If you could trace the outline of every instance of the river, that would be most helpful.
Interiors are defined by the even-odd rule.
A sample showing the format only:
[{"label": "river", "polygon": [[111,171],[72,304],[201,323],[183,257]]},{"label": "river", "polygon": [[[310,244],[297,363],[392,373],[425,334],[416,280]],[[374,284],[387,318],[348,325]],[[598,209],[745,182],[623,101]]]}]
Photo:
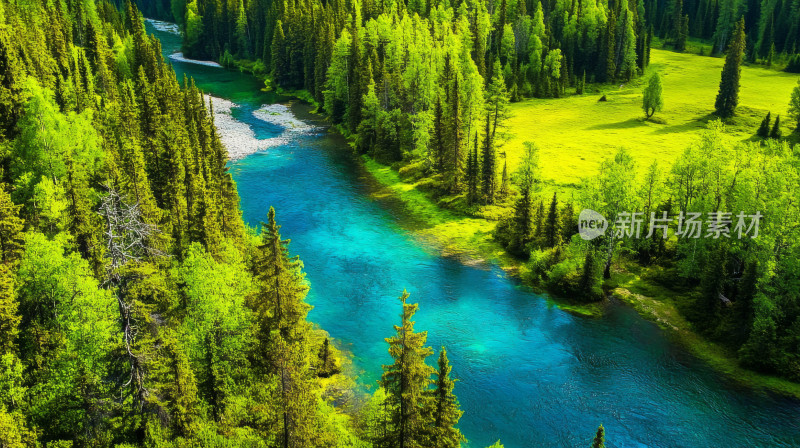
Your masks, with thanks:
[{"label": "river", "polygon": [[[415,238],[401,203],[375,197],[377,186],[343,142],[303,107],[262,106],[285,100],[259,90],[263,84],[252,76],[219,68],[173,60],[178,78],[189,75],[204,92],[231,102],[230,113],[217,122],[228,144],[262,150],[231,162],[231,170],[238,185],[245,221],[253,227],[266,218],[268,206],[275,206],[284,237],[291,238],[290,251],[302,258],[311,288],[308,300],[314,307],[308,318],[329,332],[342,347],[352,352],[362,386],[374,388],[383,364],[391,362],[384,339],[390,336],[402,310],[398,298],[404,287],[420,305],[415,328],[428,331],[429,346],[446,347],[458,382],[455,390],[464,412],[459,426],[473,448],[483,448],[500,439],[507,448],[548,447],[587,447],[599,423],[605,426],[609,447],[800,447],[800,402],[752,391],[725,380],[668,338],[663,331],[621,303],[609,303],[602,318],[584,318],[565,313],[494,266],[470,266],[446,256]],[[165,57],[180,51],[180,37],[147,23],[148,30],[161,39]]]}]

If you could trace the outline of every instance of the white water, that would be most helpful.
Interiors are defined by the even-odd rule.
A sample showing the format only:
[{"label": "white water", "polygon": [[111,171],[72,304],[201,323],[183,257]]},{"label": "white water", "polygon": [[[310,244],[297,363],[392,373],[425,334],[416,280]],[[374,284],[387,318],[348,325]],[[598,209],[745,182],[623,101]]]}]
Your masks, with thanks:
[{"label": "white water", "polygon": [[319,129],[315,126],[307,124],[296,118],[286,105],[280,104],[265,105],[252,113],[252,118],[283,128],[283,132],[276,137],[261,139],[257,137],[250,124],[241,121],[233,116],[232,111],[239,106],[231,101],[216,97],[205,95],[206,101],[212,101],[214,112],[214,119],[221,141],[228,151],[230,160],[237,160],[272,147],[286,144],[298,134],[306,134]]},{"label": "white water", "polygon": [[180,26],[174,23],[160,21],[153,19],[144,19],[149,23],[157,30],[160,31],[177,35],[181,35]]},{"label": "white water", "polygon": [[207,61],[191,59],[184,57],[183,52],[177,52],[169,55],[169,59],[175,61],[194,64],[212,67],[223,68],[219,63],[212,61]]}]

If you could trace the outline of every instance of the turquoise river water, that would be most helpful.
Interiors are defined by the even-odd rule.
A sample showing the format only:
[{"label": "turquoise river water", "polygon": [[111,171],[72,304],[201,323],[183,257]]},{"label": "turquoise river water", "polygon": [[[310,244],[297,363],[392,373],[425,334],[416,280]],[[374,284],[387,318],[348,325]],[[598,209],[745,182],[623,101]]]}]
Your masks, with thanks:
[{"label": "turquoise river water", "polygon": [[[602,318],[581,318],[562,311],[492,266],[470,266],[439,253],[413,236],[413,221],[394,200],[373,198],[377,187],[342,140],[326,130],[324,122],[300,108],[262,107],[282,100],[259,90],[263,85],[251,76],[219,68],[175,61],[173,65],[179,77],[190,75],[205,92],[233,103],[228,120],[216,120],[223,135],[239,146],[256,145],[263,150],[230,163],[239,190],[245,220],[253,227],[266,218],[268,206],[275,206],[284,236],[292,239],[290,250],[302,258],[311,288],[308,300],[314,307],[308,317],[330,333],[342,347],[352,352],[361,383],[374,388],[383,364],[390,362],[384,338],[391,335],[401,309],[397,298],[405,287],[421,308],[416,316],[418,330],[427,330],[431,347],[446,346],[458,381],[456,391],[464,412],[460,425],[472,448],[482,448],[500,439],[507,448],[540,447],[587,447],[599,423],[606,427],[608,447],[800,447],[800,402],[746,389],[725,380],[673,342],[659,328],[622,304],[610,303]],[[155,29],[150,23],[147,28],[161,39],[165,57],[180,50],[180,36]]]}]

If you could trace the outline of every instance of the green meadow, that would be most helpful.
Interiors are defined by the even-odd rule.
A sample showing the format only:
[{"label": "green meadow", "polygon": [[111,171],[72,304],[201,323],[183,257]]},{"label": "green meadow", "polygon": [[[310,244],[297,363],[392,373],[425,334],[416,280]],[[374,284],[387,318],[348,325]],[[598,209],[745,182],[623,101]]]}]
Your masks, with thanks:
[{"label": "green meadow", "polygon": [[[642,90],[647,76],[622,84],[595,87],[584,94],[551,99],[531,99],[512,104],[512,117],[507,124],[512,137],[500,151],[507,153],[509,170],[513,172],[522,157],[523,142],[532,141],[539,147],[542,172],[549,190],[568,191],[584,177],[595,174],[601,161],[622,146],[630,150],[640,168],[648,166],[656,159],[662,167],[668,167],[685,148],[697,141],[698,134],[712,117],[724,59],[669,51],[652,48],[648,74],[658,71],[662,74],[664,110],[655,114],[651,121],[645,121],[642,109]],[[731,137],[742,141],[752,139],[761,120],[768,111],[781,115],[784,136],[792,133],[787,113],[790,95],[799,75],[759,67],[747,66],[742,69],[740,99],[737,115],[727,124]],[[604,93],[609,101],[598,101]]]},{"label": "green meadow", "polygon": [[[641,106],[643,86],[648,76],[620,85],[590,86],[585,94],[551,99],[529,99],[511,105],[512,117],[506,125],[511,137],[499,151],[507,157],[508,171],[513,173],[520,161],[524,142],[534,141],[539,148],[540,164],[545,186],[540,194],[547,195],[555,191],[564,199],[572,197],[582,178],[596,174],[601,162],[623,145],[632,152],[640,171],[657,159],[663,170],[667,170],[684,149],[696,143],[707,122],[716,119],[713,113],[723,62],[720,58],[652,49],[648,75],[657,70],[662,76],[665,109],[646,122]],[[438,201],[425,192],[425,180],[412,181],[395,170],[365,157],[366,167],[385,189],[375,196],[385,194],[399,197],[416,220],[413,231],[421,239],[436,246],[445,253],[469,260],[493,260],[510,273],[526,278],[528,267],[507,254],[491,237],[497,218],[507,204],[484,207],[473,217],[450,210],[451,205]],[[629,263],[622,263],[605,286],[618,297],[673,334],[696,355],[706,360],[719,371],[740,382],[800,397],[800,388],[785,380],[748,371],[739,366],[734,353],[697,335],[678,311],[677,300],[688,292],[664,287],[665,282],[654,280],[653,276],[671,276],[673,271],[653,268],[643,272]],[[792,89],[797,85],[798,75],[754,66],[746,66],[742,69],[739,107],[736,116],[726,122],[726,132],[735,141],[757,141],[756,130],[767,111],[781,115],[783,133],[794,143],[797,139],[787,115],[788,104]],[[555,299],[554,304],[567,311],[586,316],[602,314],[602,307],[596,304],[581,304]],[[597,101],[606,94],[607,102]]]}]

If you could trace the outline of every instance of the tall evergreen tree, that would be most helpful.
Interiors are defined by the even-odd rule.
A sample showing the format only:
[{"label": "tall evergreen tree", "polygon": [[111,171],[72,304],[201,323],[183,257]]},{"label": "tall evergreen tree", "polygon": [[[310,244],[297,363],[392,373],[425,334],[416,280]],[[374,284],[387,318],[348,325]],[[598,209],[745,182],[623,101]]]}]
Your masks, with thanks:
[{"label": "tall evergreen tree", "polygon": [[770,133],[771,127],[771,112],[769,112],[762,121],[757,132],[757,135],[763,138],[768,138]]},{"label": "tall evergreen tree", "polygon": [[562,232],[558,206],[557,193],[554,193],[551,203],[548,210],[547,217],[544,223],[545,227],[544,232],[544,243],[546,247],[555,247],[561,244],[561,236]]},{"label": "tall evergreen tree", "polygon": [[737,24],[733,39],[729,46],[722,72],[719,90],[715,104],[716,113],[722,117],[729,117],[733,115],[739,100],[739,91],[740,83],[741,65],[745,49],[745,25],[743,17]]},{"label": "tall evergreen tree", "polygon": [[773,139],[781,139],[782,137],[782,132],[780,128],[781,125],[780,120],[780,115],[778,115],[770,132],[769,137]]},{"label": "tall evergreen tree", "polygon": [[438,359],[438,367],[436,371],[437,378],[433,395],[433,405],[434,409],[433,424],[430,446],[445,448],[459,448],[462,442],[467,441],[456,426],[462,414],[457,398],[453,392],[455,381],[450,377],[451,369],[446,350],[443,346]]},{"label": "tall evergreen tree", "polygon": [[591,448],[605,448],[605,431],[602,423],[598,428],[595,436],[592,443]]},{"label": "tall evergreen tree", "polygon": [[430,417],[433,403],[429,388],[434,370],[426,364],[426,360],[433,352],[431,348],[426,346],[427,332],[415,332],[413,317],[418,308],[418,304],[407,304],[409,294],[404,290],[400,298],[402,305],[401,324],[393,326],[397,334],[385,340],[389,345],[389,353],[394,361],[392,365],[384,365],[381,383],[387,394],[387,405],[390,410],[390,425],[383,443],[387,446],[402,448],[421,448],[427,446],[427,439],[431,421]]}]

